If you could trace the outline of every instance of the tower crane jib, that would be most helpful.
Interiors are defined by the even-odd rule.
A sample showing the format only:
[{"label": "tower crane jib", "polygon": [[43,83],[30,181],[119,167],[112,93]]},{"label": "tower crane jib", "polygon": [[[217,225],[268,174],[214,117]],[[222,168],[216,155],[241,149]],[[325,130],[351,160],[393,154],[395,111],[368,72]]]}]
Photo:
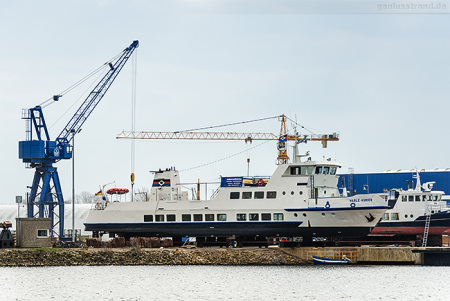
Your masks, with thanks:
[{"label": "tower crane jib", "polygon": [[236,132],[209,132],[187,131],[170,132],[146,131],[135,132],[131,131],[123,131],[116,136],[117,139],[137,139],[141,140],[154,139],[168,140],[166,139],[187,140],[214,140],[231,141],[242,140],[246,142],[250,142],[254,140],[269,140],[278,141],[277,145],[279,153],[277,159],[277,164],[285,164],[289,162],[289,158],[287,154],[287,141],[295,141],[296,143],[300,143],[310,141],[322,141],[323,147],[326,147],[326,141],[339,141],[339,135],[335,133],[331,134],[320,134],[298,135],[288,135],[286,128],[286,115],[281,115],[281,126],[280,135],[272,133],[259,133],[246,132],[242,133]]}]

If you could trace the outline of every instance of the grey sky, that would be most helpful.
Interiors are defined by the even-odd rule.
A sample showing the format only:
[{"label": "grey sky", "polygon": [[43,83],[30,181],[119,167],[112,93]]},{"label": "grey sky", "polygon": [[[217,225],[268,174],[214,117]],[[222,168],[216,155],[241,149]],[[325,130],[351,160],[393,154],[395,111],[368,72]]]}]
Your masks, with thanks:
[{"label": "grey sky", "polygon": [[[213,1],[172,1],[0,1],[0,86],[2,141],[1,162],[3,167],[1,182],[4,191],[0,203],[14,203],[14,195],[25,195],[33,177],[33,169],[26,169],[18,157],[18,141],[25,139],[25,123],[21,118],[21,109],[32,107],[71,85],[138,39],[141,44],[137,51],[138,68],[136,130],[175,131],[285,114],[318,133],[339,132],[341,142],[330,143],[328,149],[322,150],[319,143],[303,145],[302,151],[311,150],[313,158],[333,157],[343,164],[342,172],[353,166],[356,172],[377,172],[389,169],[449,168],[447,121],[449,108],[450,52],[450,19],[447,13],[415,11],[381,13],[356,1],[333,1],[341,4],[336,13],[323,1],[324,8],[314,8],[317,13],[303,13],[298,1],[263,1],[265,6],[256,6],[253,1]],[[115,181],[118,187],[130,187],[130,141],[115,140],[116,133],[131,129],[131,60],[76,137],[76,190],[97,192],[99,185]],[[244,142],[137,141],[136,146],[136,188],[150,185],[152,176],[148,171],[173,166],[182,170],[218,160],[248,149]],[[241,155],[205,167],[181,173],[182,182],[209,181],[222,176],[247,175],[246,152]],[[270,142],[250,150],[252,175],[271,175],[275,167],[276,145]],[[43,109],[47,121],[50,126],[82,95],[80,91],[62,97],[61,101]],[[279,123],[275,120],[216,130],[229,131],[279,132]],[[71,161],[57,163],[65,197],[71,197]],[[72,111],[50,129],[53,140],[71,117]],[[274,3],[282,6],[275,10]],[[449,1],[436,1],[448,5]]]}]

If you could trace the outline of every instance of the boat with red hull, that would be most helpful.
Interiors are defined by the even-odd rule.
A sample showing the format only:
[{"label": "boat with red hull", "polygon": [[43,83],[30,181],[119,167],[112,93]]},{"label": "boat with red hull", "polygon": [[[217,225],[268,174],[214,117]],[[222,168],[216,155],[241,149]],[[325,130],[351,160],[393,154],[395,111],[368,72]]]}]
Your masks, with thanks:
[{"label": "boat with red hull", "polygon": [[429,182],[421,184],[419,175],[417,172],[415,176],[417,183],[415,189],[399,190],[399,197],[398,201],[392,209],[387,210],[380,221],[372,231],[369,236],[415,236],[424,234],[427,216],[431,217],[428,231],[428,235],[450,235],[450,209],[445,201],[441,199],[445,192],[433,190],[433,186],[434,182]]}]

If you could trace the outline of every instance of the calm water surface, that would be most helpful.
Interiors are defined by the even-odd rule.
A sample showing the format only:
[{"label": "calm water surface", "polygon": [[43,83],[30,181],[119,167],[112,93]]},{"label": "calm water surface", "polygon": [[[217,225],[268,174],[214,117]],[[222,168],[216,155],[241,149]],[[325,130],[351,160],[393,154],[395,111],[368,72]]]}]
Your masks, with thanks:
[{"label": "calm water surface", "polygon": [[447,280],[450,275],[450,267],[394,266],[359,266],[329,267],[307,266],[111,266],[83,267],[0,267],[0,300],[185,300],[402,300],[450,300],[450,287]]}]

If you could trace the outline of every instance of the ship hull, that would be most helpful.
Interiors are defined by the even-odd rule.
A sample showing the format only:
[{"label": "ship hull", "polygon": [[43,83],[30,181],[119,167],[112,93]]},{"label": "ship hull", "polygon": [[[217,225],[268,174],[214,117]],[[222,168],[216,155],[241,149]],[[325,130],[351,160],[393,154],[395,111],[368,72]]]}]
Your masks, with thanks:
[{"label": "ship hull", "polygon": [[367,235],[373,228],[369,226],[363,227],[302,227],[300,222],[286,222],[277,223],[271,222],[266,223],[234,222],[229,222],[207,223],[203,222],[195,223],[154,223],[150,225],[143,223],[99,223],[93,224],[85,223],[86,231],[94,231],[114,233],[124,236],[170,237],[177,236],[204,237],[212,236],[217,237],[242,236],[259,236],[264,237],[285,236],[294,237],[299,236],[303,237],[307,236],[348,237],[359,237]]},{"label": "ship hull", "polygon": [[[343,208],[314,210],[304,208],[279,210],[283,212],[284,220],[280,221],[273,220],[269,221],[219,221],[209,222],[205,221],[197,222],[193,221],[185,222],[143,222],[145,213],[155,212],[146,208],[145,204],[122,204],[116,203],[111,205],[105,210],[95,210],[91,212],[85,225],[85,230],[116,234],[128,236],[161,236],[180,236],[203,237],[213,236],[217,237],[240,236],[251,236],[272,237],[281,236],[302,237],[306,236],[349,237],[360,237],[368,235],[376,224],[387,207],[368,208]],[[141,206],[143,210],[129,210],[131,206]],[[228,211],[228,216],[233,217],[237,213]],[[176,220],[181,220],[181,214],[177,214]],[[206,211],[216,215],[219,211]],[[164,209],[157,213],[164,213]],[[189,212],[187,209],[180,212]]]},{"label": "ship hull", "polygon": [[[371,235],[423,235],[424,233],[426,218],[425,216],[422,216],[413,221],[401,221],[397,222],[391,221],[389,222],[385,221],[378,223],[371,233]],[[439,212],[441,213],[436,213],[431,216],[429,231],[429,235],[450,235],[450,212]]]}]

